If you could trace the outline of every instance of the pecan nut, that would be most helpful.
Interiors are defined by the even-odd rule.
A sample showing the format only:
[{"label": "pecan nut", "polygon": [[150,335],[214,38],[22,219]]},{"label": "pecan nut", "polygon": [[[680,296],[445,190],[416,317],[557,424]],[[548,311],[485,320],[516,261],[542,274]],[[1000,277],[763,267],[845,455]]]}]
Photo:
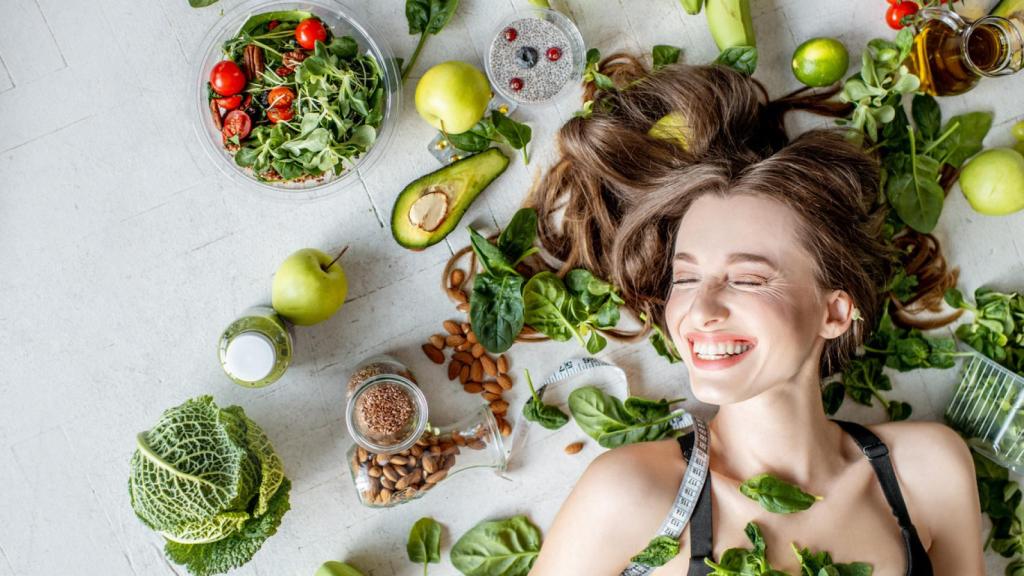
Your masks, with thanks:
[{"label": "pecan nut", "polygon": [[300,50],[295,50],[282,54],[282,64],[286,67],[294,69],[304,60],[307,58],[307,54]]},{"label": "pecan nut", "polygon": [[275,71],[278,76],[285,77],[290,75],[294,73],[294,69],[286,66],[279,66]]},{"label": "pecan nut", "polygon": [[243,51],[243,67],[247,77],[251,81],[261,76],[264,70],[264,56],[262,48],[252,44],[248,44]]},{"label": "pecan nut", "polygon": [[217,130],[222,130],[223,126],[223,123],[218,104],[215,99],[211,99],[209,103],[210,105],[211,116],[214,124]]}]

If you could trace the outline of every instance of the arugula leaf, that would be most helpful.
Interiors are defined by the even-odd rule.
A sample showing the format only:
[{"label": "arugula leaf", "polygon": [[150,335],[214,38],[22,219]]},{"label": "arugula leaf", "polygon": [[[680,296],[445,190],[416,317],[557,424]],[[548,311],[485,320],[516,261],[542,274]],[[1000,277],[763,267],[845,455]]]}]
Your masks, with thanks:
[{"label": "arugula leaf", "polygon": [[758,52],[756,47],[750,46],[735,46],[724,49],[714,61],[714,64],[724,65],[747,75],[752,75],[757,67],[758,59]]},{"label": "arugula leaf", "polygon": [[487,274],[478,274],[474,280],[470,311],[471,324],[479,342],[490,352],[495,354],[502,353],[512,346],[524,326],[524,310],[522,290],[523,278],[517,274],[507,274],[497,277]]},{"label": "arugula leaf", "polygon": [[822,499],[822,497],[809,494],[803,491],[797,486],[784,481],[768,473],[758,475],[743,482],[740,486],[740,493],[757,502],[767,511],[779,514],[789,514],[809,509],[814,503]]},{"label": "arugula leaf", "polygon": [[466,576],[527,576],[537,557],[541,546],[541,531],[522,515],[502,520],[481,522],[461,537],[451,549],[450,558],[454,567]]},{"label": "arugula leaf", "polygon": [[677,63],[681,52],[679,47],[668,45],[655,45],[652,50],[653,66],[654,70],[658,70],[666,66]]},{"label": "arugula leaf", "polygon": [[407,543],[407,553],[410,561],[424,565],[424,575],[427,574],[428,563],[440,563],[441,526],[433,518],[425,517],[418,520],[411,528]]},{"label": "arugula leaf", "polygon": [[679,554],[679,540],[666,536],[658,536],[651,540],[647,547],[638,554],[631,558],[631,562],[652,567],[656,567],[663,566]]},{"label": "arugula leaf", "polygon": [[569,417],[557,406],[545,404],[538,395],[534,387],[532,380],[528,371],[525,371],[527,382],[531,393],[531,397],[524,405],[522,412],[526,420],[537,423],[546,428],[552,430],[556,430],[561,428],[569,422]]}]

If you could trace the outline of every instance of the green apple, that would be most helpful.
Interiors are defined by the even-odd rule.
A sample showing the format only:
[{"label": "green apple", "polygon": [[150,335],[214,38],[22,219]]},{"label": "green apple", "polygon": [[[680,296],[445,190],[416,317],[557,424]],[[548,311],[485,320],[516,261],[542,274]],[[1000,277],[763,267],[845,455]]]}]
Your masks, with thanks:
[{"label": "green apple", "polygon": [[487,78],[479,69],[468,63],[459,61],[447,61],[430,68],[418,82],[415,93],[415,102],[416,108],[421,117],[436,128],[451,134],[457,134],[467,131],[483,118],[491,97],[491,91]]},{"label": "green apple", "polygon": [[961,190],[974,210],[985,215],[1005,215],[1024,209],[1024,156],[1015,150],[1008,148],[994,148],[983,151],[973,158],[963,169],[959,178]]},{"label": "green apple", "polygon": [[317,571],[314,576],[363,576],[362,572],[349,564],[335,561],[327,561]]},{"label": "green apple", "polygon": [[347,292],[347,280],[343,268],[335,259],[319,250],[309,248],[296,251],[284,260],[275,273],[272,285],[272,306],[281,316],[298,325],[310,325],[318,323],[330,317],[343,305]]}]

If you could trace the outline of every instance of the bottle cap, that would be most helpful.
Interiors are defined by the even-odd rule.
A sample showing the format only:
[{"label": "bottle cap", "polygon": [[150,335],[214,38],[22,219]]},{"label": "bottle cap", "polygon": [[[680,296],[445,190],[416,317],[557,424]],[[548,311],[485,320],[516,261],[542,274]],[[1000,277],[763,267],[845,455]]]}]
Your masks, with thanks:
[{"label": "bottle cap", "polygon": [[224,367],[227,372],[236,378],[248,382],[257,382],[267,377],[272,371],[276,362],[276,353],[273,345],[269,338],[260,332],[246,331],[235,336],[228,344],[225,352]]}]

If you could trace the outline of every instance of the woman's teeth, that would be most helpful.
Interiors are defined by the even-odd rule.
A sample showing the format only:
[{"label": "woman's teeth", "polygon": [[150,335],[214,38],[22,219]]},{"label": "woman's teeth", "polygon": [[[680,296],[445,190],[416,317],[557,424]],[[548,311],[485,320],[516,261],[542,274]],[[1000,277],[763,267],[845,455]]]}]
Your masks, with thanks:
[{"label": "woman's teeth", "polygon": [[714,360],[724,358],[728,356],[740,354],[752,348],[751,344],[739,342],[720,342],[716,343],[694,342],[693,348],[698,357],[708,360]]}]

